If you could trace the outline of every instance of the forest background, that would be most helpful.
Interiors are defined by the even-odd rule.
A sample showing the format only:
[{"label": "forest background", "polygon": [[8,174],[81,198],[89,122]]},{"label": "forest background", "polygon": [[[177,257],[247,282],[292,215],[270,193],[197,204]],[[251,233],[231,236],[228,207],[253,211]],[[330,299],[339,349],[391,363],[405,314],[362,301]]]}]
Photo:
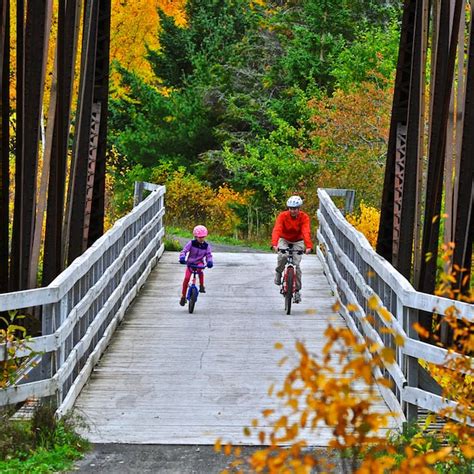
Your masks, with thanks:
[{"label": "forest background", "polygon": [[131,209],[134,181],[143,180],[167,185],[167,224],[187,229],[198,223],[205,223],[212,233],[252,240],[265,240],[268,236],[275,214],[283,208],[289,194],[299,194],[305,199],[305,211],[315,215],[317,187],[355,188],[357,200],[370,207],[380,207],[394,74],[397,60],[401,6],[398,1],[372,0],[298,0],[294,1],[210,0],[167,1],[113,0],[111,55],[113,59],[109,127],[107,225]]}]

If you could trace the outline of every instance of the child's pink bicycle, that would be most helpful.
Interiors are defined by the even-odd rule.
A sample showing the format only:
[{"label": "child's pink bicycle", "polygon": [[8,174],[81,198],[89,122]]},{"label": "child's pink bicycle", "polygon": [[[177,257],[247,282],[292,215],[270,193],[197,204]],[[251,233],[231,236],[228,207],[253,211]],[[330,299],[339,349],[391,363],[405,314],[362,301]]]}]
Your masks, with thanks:
[{"label": "child's pink bicycle", "polygon": [[205,266],[191,264],[187,266],[192,270],[192,278],[188,287],[187,295],[188,305],[188,309],[189,313],[193,313],[198,297],[199,293],[199,289],[197,285],[196,286],[196,281],[199,270],[203,270],[207,267]]}]

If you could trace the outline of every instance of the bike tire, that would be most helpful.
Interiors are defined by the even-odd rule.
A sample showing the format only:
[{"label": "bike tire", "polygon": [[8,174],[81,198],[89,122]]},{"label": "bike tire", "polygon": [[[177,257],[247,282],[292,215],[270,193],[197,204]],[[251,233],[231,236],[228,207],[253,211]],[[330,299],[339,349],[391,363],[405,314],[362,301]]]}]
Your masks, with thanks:
[{"label": "bike tire", "polygon": [[289,267],[287,271],[286,280],[286,286],[287,290],[285,296],[285,310],[287,315],[291,315],[291,309],[293,296],[294,274],[294,269],[293,267]]},{"label": "bike tire", "polygon": [[190,294],[188,309],[189,313],[193,313],[197,299],[198,295],[198,291],[197,288],[192,288]]}]

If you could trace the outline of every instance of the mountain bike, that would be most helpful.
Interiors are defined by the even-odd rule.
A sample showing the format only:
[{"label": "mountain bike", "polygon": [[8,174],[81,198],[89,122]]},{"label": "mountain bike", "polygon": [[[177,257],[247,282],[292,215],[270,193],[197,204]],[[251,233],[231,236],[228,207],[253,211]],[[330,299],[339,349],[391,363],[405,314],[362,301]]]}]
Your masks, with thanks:
[{"label": "mountain bike", "polygon": [[296,266],[293,260],[293,254],[296,252],[297,255],[301,255],[305,252],[301,250],[295,251],[290,244],[289,248],[280,249],[277,250],[283,254],[288,254],[286,262],[282,280],[280,293],[284,296],[285,302],[285,309],[287,315],[291,314],[291,308],[292,304],[295,300],[296,286]]},{"label": "mountain bike", "polygon": [[193,313],[198,297],[199,293],[199,289],[196,283],[197,276],[199,270],[203,270],[207,266],[195,265],[192,264],[187,266],[192,270],[192,278],[188,287],[187,295],[188,305],[188,309],[189,313]]}]

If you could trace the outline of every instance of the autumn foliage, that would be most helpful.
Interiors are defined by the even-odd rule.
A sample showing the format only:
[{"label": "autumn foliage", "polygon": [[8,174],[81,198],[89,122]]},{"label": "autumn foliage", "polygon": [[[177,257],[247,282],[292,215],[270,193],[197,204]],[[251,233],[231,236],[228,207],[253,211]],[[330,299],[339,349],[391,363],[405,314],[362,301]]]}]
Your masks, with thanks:
[{"label": "autumn foliage", "polygon": [[195,176],[187,173],[181,168],[168,174],[163,174],[159,170],[152,180],[166,185],[166,206],[168,219],[167,223],[174,226],[190,229],[198,222],[204,223],[209,228],[210,232],[226,236],[232,236],[234,231],[238,226],[240,221],[235,209],[240,206],[245,206],[248,200],[249,194],[241,194],[224,185],[215,190],[199,181]]},{"label": "autumn foliage", "polygon": [[[422,473],[471,473],[474,466],[474,429],[466,421],[474,419],[473,393],[471,387],[473,371],[470,355],[473,351],[474,334],[456,319],[447,314],[445,319],[455,333],[454,346],[458,355],[450,355],[443,367],[438,367],[439,374],[449,378],[450,388],[446,388],[444,395],[459,402],[456,410],[448,409],[440,413],[449,419],[440,431],[429,429],[436,416],[430,414],[423,426],[406,426],[402,432],[388,432],[386,428],[390,413],[378,413],[374,408],[379,386],[390,387],[390,382],[377,370],[396,361],[393,349],[382,347],[370,340],[361,341],[347,328],[336,328],[329,325],[325,333],[326,342],[321,355],[312,354],[302,342],[296,341],[297,363],[289,372],[278,390],[271,386],[268,394],[279,399],[278,409],[264,410],[260,419],[254,419],[245,434],[257,433],[262,448],[257,450],[247,459],[242,458],[240,449],[216,440],[215,449],[234,456],[229,472],[251,472],[309,474],[313,472],[342,472],[363,474],[410,473],[416,471]],[[331,435],[327,451],[315,450],[310,444],[313,434],[321,429],[329,429]],[[388,320],[394,317],[372,297],[368,308]],[[261,419],[271,422],[270,432],[260,429]],[[398,345],[405,344],[401,334],[392,334]],[[365,386],[363,395],[356,394],[354,385]],[[284,350],[282,343],[275,343],[276,350]],[[373,325],[373,318],[369,315],[366,321]],[[289,356],[284,356],[280,364],[286,363]],[[339,303],[333,308],[338,311]],[[458,421],[450,421],[454,416]]]},{"label": "autumn foliage", "polygon": [[111,35],[111,47],[110,52],[112,61],[117,61],[124,67],[139,74],[146,80],[151,80],[153,76],[149,63],[145,58],[148,48],[155,49],[159,48],[158,36],[159,24],[158,9],[175,18],[176,23],[181,26],[185,26],[184,0],[150,0],[146,1],[136,0],[112,0]]},{"label": "autumn foliage", "polygon": [[364,202],[361,202],[359,208],[359,213],[346,216],[347,221],[352,225],[366,237],[371,246],[375,249],[377,240],[380,218],[380,210],[371,206],[366,205]]}]

